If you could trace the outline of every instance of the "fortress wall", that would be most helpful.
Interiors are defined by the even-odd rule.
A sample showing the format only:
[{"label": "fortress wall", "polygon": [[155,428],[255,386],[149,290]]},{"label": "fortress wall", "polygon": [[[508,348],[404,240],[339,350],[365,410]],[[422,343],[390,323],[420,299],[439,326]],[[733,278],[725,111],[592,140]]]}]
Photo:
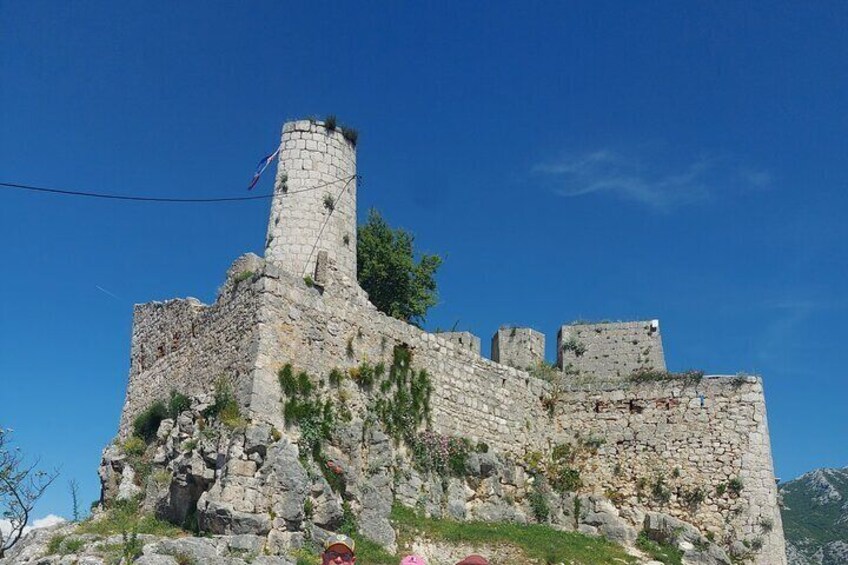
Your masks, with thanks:
[{"label": "fortress wall", "polygon": [[195,299],[175,300],[136,305],[134,311],[130,372],[126,398],[121,415],[119,436],[124,439],[131,433],[133,419],[156,400],[167,400],[172,389],[188,395],[210,391],[220,376],[229,379],[237,396],[244,404],[249,387],[257,339],[258,294],[248,291],[253,281],[248,279],[237,283],[229,279],[225,287],[229,289],[212,305],[204,305]]},{"label": "fortress wall", "polygon": [[[548,385],[519,370],[484,359],[467,347],[384,315],[371,306],[357,290],[330,286],[323,294],[273,265],[267,265],[263,288],[262,334],[251,406],[256,417],[270,421],[279,427],[284,424],[281,413],[282,399],[276,373],[286,362],[317,377],[326,377],[334,367],[345,370],[364,362],[390,364],[394,345],[406,344],[413,350],[413,368],[428,370],[435,389],[431,401],[433,426],[437,431],[484,441],[504,452],[514,452],[526,443],[532,420],[540,411],[540,399]],[[349,401],[354,408],[364,408],[364,399],[354,394]],[[348,342],[354,355],[348,355]]]},{"label": "fortress wall", "polygon": [[[577,378],[559,393],[553,418],[541,402],[551,393],[550,385],[514,368],[483,359],[466,348],[379,313],[354,289],[327,288],[324,294],[268,264],[263,280],[262,334],[252,401],[255,416],[283,428],[282,399],[276,373],[287,362],[318,377],[325,377],[334,368],[347,369],[365,361],[390,363],[393,345],[407,343],[413,350],[413,367],[427,369],[434,385],[431,406],[434,430],[483,442],[520,460],[529,451],[548,453],[556,443],[569,443],[579,446],[593,439],[604,441],[596,450],[578,447],[578,463],[585,485],[597,494],[621,493],[620,505],[637,509],[632,515],[638,519],[640,510],[651,509],[674,514],[725,541],[764,539],[768,563],[781,564],[783,544],[761,383],[758,379],[707,378],[697,385],[677,381],[645,384]],[[703,486],[705,500],[690,510],[683,501],[686,492],[691,492]],[[736,477],[743,482],[741,497],[727,491],[719,496],[715,490]],[[670,500],[662,503],[652,497],[652,486],[662,476]],[[364,407],[364,397],[352,393],[348,401],[354,411]],[[770,533],[761,524],[774,524]]]},{"label": "fortress wall", "polygon": [[557,341],[558,366],[571,372],[576,371],[580,374],[604,377],[627,377],[637,369],[654,369],[664,371],[666,368],[658,320],[564,325],[559,329]]},{"label": "fortress wall", "polygon": [[[698,384],[679,381],[639,384],[608,383],[576,384],[560,393],[553,427],[547,441],[579,444],[589,438],[604,442],[596,450],[585,449],[582,478],[595,494],[620,496],[622,505],[668,513],[695,525],[726,543],[761,538],[765,545],[755,563],[785,564],[784,542],[770,447],[762,382],[754,377],[703,378]],[[706,500],[694,506],[685,501],[687,493],[693,493],[702,488]],[[727,486],[732,479],[741,479],[742,491],[738,497]],[[654,488],[660,479],[669,494],[668,502]]]},{"label": "fortress wall", "polygon": [[[763,563],[783,564],[783,542],[761,380],[753,378],[706,378],[697,384],[678,380],[637,384],[622,380],[570,377],[559,390],[523,371],[482,358],[468,347],[383,315],[370,305],[361,289],[331,283],[323,292],[272,264],[252,263],[262,273],[235,284],[232,270],[217,303],[207,307],[191,299],[137,306],[133,337],[133,362],[121,426],[122,438],[128,433],[133,417],[157,398],[165,399],[172,388],[188,393],[207,391],[221,374],[231,378],[250,417],[283,428],[282,399],[276,372],[286,363],[324,379],[334,367],[345,370],[365,362],[390,364],[394,345],[405,344],[413,350],[413,367],[427,369],[434,387],[430,403],[434,430],[483,442],[519,460],[532,450],[548,454],[555,444],[571,443],[578,453],[576,463],[588,491],[607,496],[613,494],[637,523],[643,510],[657,510],[677,516],[716,536],[722,542],[764,540]],[[349,404],[354,412],[365,408],[366,399],[348,382]],[[737,477],[743,486],[740,496],[716,490]],[[683,499],[702,486],[705,500],[691,507]],[[558,399],[551,416],[542,401],[553,395]],[[659,479],[669,498],[664,501],[653,490]],[[601,443],[596,449],[586,446],[594,441]]]}]

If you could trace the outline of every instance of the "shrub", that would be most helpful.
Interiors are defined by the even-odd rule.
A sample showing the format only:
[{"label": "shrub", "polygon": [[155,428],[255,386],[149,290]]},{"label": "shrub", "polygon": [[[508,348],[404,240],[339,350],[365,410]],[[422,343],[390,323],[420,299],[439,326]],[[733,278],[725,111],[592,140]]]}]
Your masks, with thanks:
[{"label": "shrub", "polygon": [[536,486],[527,498],[534,516],[538,522],[546,522],[550,515],[550,507],[546,496],[539,486]]},{"label": "shrub", "polygon": [[239,273],[235,275],[233,280],[236,285],[246,280],[250,279],[256,275],[254,271],[247,270]]},{"label": "shrub", "polygon": [[328,376],[328,380],[331,386],[338,387],[343,379],[344,375],[339,369],[333,368]]},{"label": "shrub", "polygon": [[467,439],[444,435],[431,431],[426,431],[419,434],[412,442],[411,446],[414,465],[422,472],[434,472],[445,477],[453,475],[461,477],[466,474],[466,462],[471,449],[470,443]]},{"label": "shrub", "polygon": [[122,556],[128,563],[137,560],[142,554],[142,548],[143,544],[142,540],[139,540],[137,532],[133,531],[129,534],[125,529],[122,533],[122,551],[121,549]]},{"label": "shrub", "polygon": [[136,436],[132,436],[125,441],[123,445],[123,449],[126,454],[130,456],[140,456],[145,453],[147,446],[144,440]]},{"label": "shrub", "polygon": [[219,421],[228,427],[233,428],[240,428],[246,425],[246,421],[242,418],[239,406],[228,381],[223,376],[215,383],[214,403],[203,412],[203,416],[207,418],[218,418]]},{"label": "shrub", "polygon": [[586,346],[578,341],[573,335],[566,340],[562,344],[560,349],[564,352],[572,352],[575,356],[579,357],[583,355],[586,351]]},{"label": "shrub", "polygon": [[700,487],[696,487],[691,489],[683,490],[681,497],[686,505],[692,509],[696,508],[706,500],[706,491]]},{"label": "shrub", "polygon": [[314,511],[314,503],[311,498],[307,497],[304,502],[304,506],[303,509],[306,519],[312,519]]},{"label": "shrub", "polygon": [[716,495],[720,497],[724,495],[727,489],[727,483],[721,483],[716,486]]},{"label": "shrub", "polygon": [[341,130],[344,137],[352,146],[356,146],[358,139],[358,132],[355,128],[345,127]]},{"label": "shrub", "polygon": [[139,437],[148,443],[154,439],[162,421],[168,417],[168,411],[162,401],[156,401],[144,411],[135,418],[133,425],[134,435]]},{"label": "shrub", "polygon": [[168,413],[171,418],[175,419],[183,412],[190,409],[191,402],[188,397],[174,390],[171,390],[168,406]]},{"label": "shrub", "polygon": [[337,126],[337,120],[336,116],[331,114],[325,117],[324,122],[325,128],[329,131],[334,131]]},{"label": "shrub", "polygon": [[78,538],[73,538],[75,539],[70,539],[65,542],[64,548],[67,553],[76,553],[80,551],[85,545],[85,540]]},{"label": "shrub", "polygon": [[632,372],[628,378],[630,382],[637,383],[643,383],[672,380],[676,380],[683,381],[684,384],[696,384],[701,381],[704,375],[703,371],[696,370],[692,370],[676,373],[665,371],[646,368],[639,368]]},{"label": "shrub", "polygon": [[764,533],[770,533],[773,529],[774,525],[774,521],[770,518],[766,517],[762,517],[759,523],[761,528]]},{"label": "shrub", "polygon": [[333,212],[335,208],[335,202],[333,197],[328,193],[326,193],[323,198],[323,205],[329,212]]},{"label": "shrub", "polygon": [[671,492],[667,485],[664,475],[657,475],[651,487],[651,495],[654,500],[659,503],[664,504],[669,502],[671,498]]},{"label": "shrub", "polygon": [[320,455],[322,442],[330,437],[335,427],[336,419],[332,404],[329,400],[323,401],[313,397],[314,386],[308,374],[302,371],[296,375],[291,365],[287,363],[278,373],[279,382],[286,398],[283,407],[283,414],[287,426],[298,424],[301,432],[300,445],[305,452],[311,453],[317,460]]},{"label": "shrub", "polygon": [[312,288],[315,284],[313,279],[310,275],[306,275],[303,280],[307,287]]},{"label": "shrub", "polygon": [[58,554],[61,550],[62,544],[67,536],[58,534],[51,537],[48,543],[46,551],[48,555]]},{"label": "shrub", "polygon": [[729,480],[727,484],[727,488],[732,495],[738,496],[743,489],[743,484],[742,480],[737,477],[734,477]]},{"label": "shrub", "polygon": [[557,367],[544,361],[541,361],[534,366],[529,367],[528,371],[531,376],[550,382],[554,382],[563,374]]}]

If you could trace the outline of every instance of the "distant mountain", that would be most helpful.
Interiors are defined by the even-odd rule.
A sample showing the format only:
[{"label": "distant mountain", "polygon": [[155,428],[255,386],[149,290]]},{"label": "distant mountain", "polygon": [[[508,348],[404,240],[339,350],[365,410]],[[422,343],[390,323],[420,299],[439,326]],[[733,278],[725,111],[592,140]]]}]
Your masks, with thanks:
[{"label": "distant mountain", "polygon": [[819,469],[805,474],[779,486],[779,492],[782,499],[782,517],[787,546],[787,552],[790,565],[848,565],[848,467],[840,469]]}]

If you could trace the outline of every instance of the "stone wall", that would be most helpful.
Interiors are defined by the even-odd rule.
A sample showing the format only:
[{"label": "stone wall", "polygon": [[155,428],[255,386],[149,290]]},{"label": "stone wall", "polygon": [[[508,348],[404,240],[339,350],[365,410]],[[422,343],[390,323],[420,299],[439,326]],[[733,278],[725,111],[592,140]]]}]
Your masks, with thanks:
[{"label": "stone wall", "polygon": [[[284,425],[280,410],[283,401],[275,373],[287,362],[320,378],[335,368],[346,370],[364,361],[389,363],[394,344],[406,344],[412,349],[415,367],[428,370],[434,386],[431,402],[433,428],[438,432],[484,442],[519,460],[532,451],[549,452],[555,444],[570,443],[577,452],[586,492],[603,495],[613,493],[621,506],[636,511],[654,510],[669,513],[691,523],[729,545],[733,542],[765,543],[762,555],[769,555],[769,563],[782,563],[783,540],[769,443],[762,384],[759,379],[706,378],[699,382],[678,380],[645,383],[566,377],[566,386],[553,386],[520,370],[485,359],[462,346],[381,314],[352,290],[330,286],[322,293],[268,264],[262,288],[265,333],[261,336],[260,361],[253,387],[257,415],[280,427]],[[363,409],[363,400],[355,396],[349,399],[352,408]],[[729,486],[738,480],[743,488],[737,495]],[[555,408],[550,416],[546,404],[553,396]]]},{"label": "stone wall", "polygon": [[192,298],[136,305],[134,309],[130,371],[126,396],[119,427],[119,437],[124,438],[130,434],[134,418],[158,399],[166,402],[172,390],[188,395],[209,391],[220,377],[227,379],[242,404],[246,406],[251,383],[259,329],[257,323],[260,295],[250,288],[259,278],[261,261],[256,255],[243,257],[233,265],[215,303],[207,306]]},{"label": "stone wall", "polygon": [[308,275],[313,276],[318,253],[325,250],[341,272],[351,281],[356,281],[356,147],[344,137],[340,129],[329,130],[322,122],[302,120],[285,124],[282,134],[277,175],[266,244],[266,256],[287,271],[301,277]]},{"label": "stone wall", "polygon": [[[785,550],[770,446],[762,381],[753,377],[708,377],[699,381],[678,379],[641,383],[603,382],[575,382],[560,392],[549,440],[553,442],[567,441],[575,445],[600,445],[588,455],[581,470],[584,482],[595,494],[614,495],[622,506],[659,511],[673,515],[698,527],[729,546],[734,542],[764,543],[758,563],[785,563]],[[733,491],[740,484],[741,492]]]},{"label": "stone wall", "polygon": [[481,342],[480,338],[469,332],[462,332],[453,331],[449,332],[437,332],[436,335],[449,341],[462,348],[465,348],[479,355],[481,354]]},{"label": "stone wall", "polygon": [[666,370],[665,362],[658,320],[605,323],[578,323],[561,326],[557,338],[558,366],[569,373],[597,376],[605,378],[614,377],[627,378],[634,370],[645,369]]}]

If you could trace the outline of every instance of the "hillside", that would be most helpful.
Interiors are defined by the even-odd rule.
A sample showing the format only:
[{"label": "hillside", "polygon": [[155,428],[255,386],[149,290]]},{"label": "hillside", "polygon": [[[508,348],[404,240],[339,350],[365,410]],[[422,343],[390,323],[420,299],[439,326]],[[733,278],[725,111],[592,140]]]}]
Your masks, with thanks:
[{"label": "hillside", "polygon": [[779,490],[783,501],[782,517],[787,544],[787,552],[790,564],[803,565],[811,564],[838,565],[848,563],[848,466],[841,469],[819,469],[805,474],[780,486]]}]

